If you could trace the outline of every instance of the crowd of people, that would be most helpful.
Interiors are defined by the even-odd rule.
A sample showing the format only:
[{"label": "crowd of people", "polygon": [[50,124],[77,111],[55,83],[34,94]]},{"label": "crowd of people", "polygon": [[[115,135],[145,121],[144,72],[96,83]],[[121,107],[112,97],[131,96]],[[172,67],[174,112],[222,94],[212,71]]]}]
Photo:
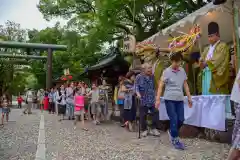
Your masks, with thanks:
[{"label": "crowd of people", "polygon": [[[139,110],[140,126],[141,131],[142,131],[141,135],[145,137],[149,135],[158,136],[160,135],[159,131],[156,128],[159,117],[160,98],[163,94],[167,110],[167,113],[170,119],[170,128],[168,132],[172,145],[177,149],[184,150],[185,148],[184,144],[180,142],[179,137],[179,130],[183,123],[184,119],[184,101],[183,103],[184,95],[184,89],[187,96],[188,100],[189,107],[192,107],[192,101],[187,82],[187,77],[185,72],[181,65],[183,57],[180,53],[174,53],[170,54],[171,66],[164,70],[163,74],[158,87],[154,83],[154,77],[152,73],[152,67],[150,64],[146,63],[142,65],[142,73],[136,74],[133,72],[128,72],[125,77],[119,77],[119,85],[115,89],[115,103],[119,106],[122,126],[126,127],[130,131],[132,131],[133,124],[136,119],[136,113],[137,109]],[[151,118],[151,124],[148,123],[148,119],[149,115]]]},{"label": "crowd of people", "polygon": [[66,119],[75,121],[74,122],[75,129],[78,121],[81,120],[81,128],[86,131],[88,130],[84,124],[84,120],[92,119],[94,124],[98,125],[101,121],[105,119],[106,115],[104,102],[106,98],[106,92],[101,89],[96,84],[92,84],[91,89],[87,84],[83,82],[72,82],[68,84],[63,84],[58,87],[54,87],[49,90],[45,90],[41,89],[35,94],[30,89],[27,91],[25,101],[27,105],[23,112],[25,114],[31,114],[31,109],[34,103],[34,99],[37,99],[38,108],[42,110],[48,110],[49,114],[56,114],[60,117],[59,122]]},{"label": "crowd of people", "polygon": [[[142,65],[142,72],[137,74],[132,71],[128,72],[125,76],[119,76],[119,85],[115,88],[114,95],[115,104],[120,108],[121,125],[131,131],[133,131],[133,126],[137,118],[137,110],[139,111],[140,129],[142,132],[142,136],[146,137],[147,135],[159,136],[160,134],[156,128],[159,114],[160,98],[163,95],[165,105],[170,120],[169,137],[170,141],[174,148],[181,150],[185,150],[185,146],[179,139],[179,130],[184,121],[184,89],[188,99],[188,106],[192,108],[192,101],[188,86],[186,73],[181,66],[182,58],[183,60],[182,54],[178,53],[173,53],[169,55],[172,65],[164,70],[158,86],[154,86],[154,77],[152,73],[152,66],[147,63]],[[97,84],[93,83],[91,88],[83,82],[74,83],[73,82],[67,85],[62,84],[60,87],[52,88],[49,90],[39,90],[36,95],[29,91],[26,94],[26,100],[27,106],[23,113],[31,113],[31,109],[35,99],[37,99],[40,110],[44,109],[49,111],[49,114],[56,114],[60,117],[59,121],[65,120],[66,116],[68,120],[72,120],[76,129],[79,118],[81,121],[80,126],[84,131],[88,130],[84,122],[91,119],[95,125],[99,125],[107,116],[105,111],[107,107],[105,102],[107,98],[107,93],[106,88]],[[4,94],[1,99],[2,113],[2,124],[3,124],[4,115],[8,121],[9,110],[7,97]],[[239,133],[239,110],[237,110],[236,120],[233,143],[237,148],[240,144]],[[151,123],[149,126],[147,117],[151,115]],[[236,80],[234,88],[239,87],[238,80]],[[19,97],[19,102],[21,102],[23,98]],[[235,92],[233,93],[236,98]]]}]

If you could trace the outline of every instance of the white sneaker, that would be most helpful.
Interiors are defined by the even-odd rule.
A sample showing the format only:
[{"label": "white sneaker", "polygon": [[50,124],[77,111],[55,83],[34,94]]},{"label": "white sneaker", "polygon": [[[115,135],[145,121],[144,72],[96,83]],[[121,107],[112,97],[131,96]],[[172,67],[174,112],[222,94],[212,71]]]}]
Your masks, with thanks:
[{"label": "white sneaker", "polygon": [[148,134],[148,130],[144,130],[146,131],[143,131],[141,135],[144,137],[146,137]]},{"label": "white sneaker", "polygon": [[151,131],[150,129],[150,134],[154,136],[160,136],[160,132],[156,129],[152,129]]},{"label": "white sneaker", "polygon": [[131,133],[133,131],[133,127],[131,122],[128,123],[128,128]]},{"label": "white sneaker", "polygon": [[170,140],[171,144],[173,139],[170,133],[170,130],[167,131],[169,138],[169,142]]},{"label": "white sneaker", "polygon": [[100,125],[100,123],[97,119],[96,124],[96,125]]}]

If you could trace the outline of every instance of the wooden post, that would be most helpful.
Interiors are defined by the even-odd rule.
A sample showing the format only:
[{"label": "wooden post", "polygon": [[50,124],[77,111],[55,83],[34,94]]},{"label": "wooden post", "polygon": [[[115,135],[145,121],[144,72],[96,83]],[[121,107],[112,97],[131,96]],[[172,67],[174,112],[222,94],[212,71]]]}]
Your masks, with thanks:
[{"label": "wooden post", "polygon": [[239,38],[239,29],[238,31],[239,25],[238,26],[239,22],[239,10],[237,5],[235,5],[235,1],[233,0],[233,14],[234,26],[235,42],[235,48],[236,46],[235,50],[236,48],[235,54],[237,58],[236,64],[237,64],[236,72],[237,74],[239,67],[240,69],[240,53]]},{"label": "wooden post", "polygon": [[52,53],[52,49],[49,48],[48,50],[47,61],[47,67],[45,68],[47,68],[46,83],[46,88],[49,89],[52,87],[52,57],[53,57]]}]

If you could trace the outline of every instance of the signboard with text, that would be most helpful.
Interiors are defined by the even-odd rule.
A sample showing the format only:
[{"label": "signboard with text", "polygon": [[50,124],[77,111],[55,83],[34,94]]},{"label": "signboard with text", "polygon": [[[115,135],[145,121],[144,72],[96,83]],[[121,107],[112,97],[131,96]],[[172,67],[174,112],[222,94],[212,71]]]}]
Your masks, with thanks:
[{"label": "signboard with text", "polygon": [[136,40],[134,36],[132,35],[128,35],[124,38],[123,43],[123,51],[129,53],[134,53],[136,48]]}]

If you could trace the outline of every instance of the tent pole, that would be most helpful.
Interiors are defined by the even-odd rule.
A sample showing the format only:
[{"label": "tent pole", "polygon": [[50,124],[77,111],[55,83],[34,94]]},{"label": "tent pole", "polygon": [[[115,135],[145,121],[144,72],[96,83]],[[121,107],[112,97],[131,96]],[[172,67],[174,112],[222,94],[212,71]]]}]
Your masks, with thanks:
[{"label": "tent pole", "polygon": [[236,41],[235,28],[234,13],[234,8],[233,10],[234,6],[234,2],[232,0],[232,28],[233,42],[234,53],[234,57],[233,66],[235,70],[235,74],[237,75],[237,71],[238,65],[237,66],[238,62],[237,64],[238,59],[237,58],[237,48]]},{"label": "tent pole", "polygon": [[239,38],[239,31],[238,29],[239,25],[238,27],[239,21],[239,10],[237,5],[235,5],[235,1],[233,0],[233,12],[234,26],[235,40],[236,50],[235,55],[236,53],[237,60],[236,64],[237,64],[236,72],[238,72],[238,70],[240,67],[240,53]]}]

